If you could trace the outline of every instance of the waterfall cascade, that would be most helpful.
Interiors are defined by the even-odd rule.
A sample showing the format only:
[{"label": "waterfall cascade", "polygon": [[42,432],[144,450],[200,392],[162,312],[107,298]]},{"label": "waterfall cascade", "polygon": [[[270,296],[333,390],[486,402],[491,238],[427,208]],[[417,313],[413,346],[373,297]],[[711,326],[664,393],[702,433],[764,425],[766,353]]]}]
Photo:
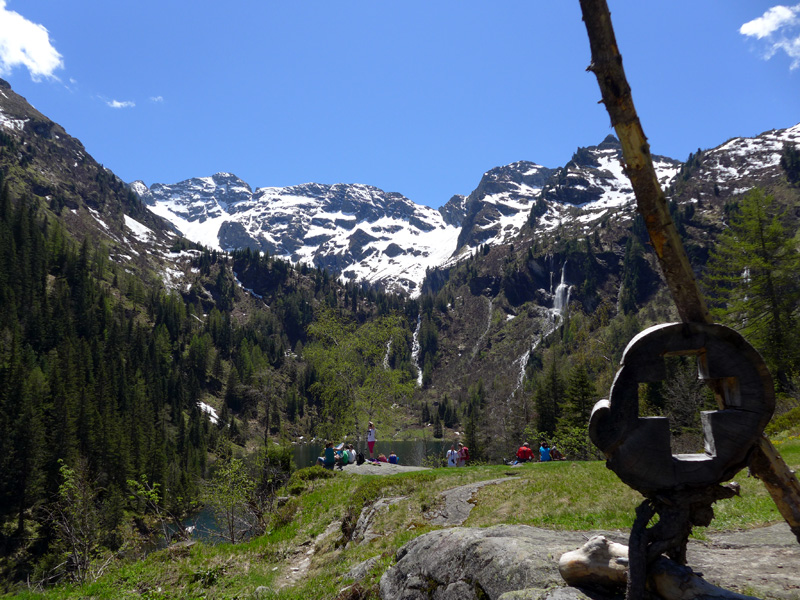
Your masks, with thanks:
[{"label": "waterfall cascade", "polygon": [[493,300],[490,296],[488,299],[488,311],[486,328],[474,346],[470,360],[474,360],[475,356],[482,346],[483,341],[491,328],[492,318],[493,304]]},{"label": "waterfall cascade", "polygon": [[390,338],[386,346],[386,350],[383,361],[383,366],[384,370],[388,370],[389,368],[389,356],[391,351],[392,343],[392,339]]},{"label": "waterfall cascade", "polygon": [[[529,357],[539,344],[557,328],[569,303],[570,294],[572,286],[567,283],[566,278],[566,267],[567,263],[566,260],[562,267],[560,281],[554,292],[553,301],[553,307],[547,311],[550,317],[549,322],[545,326],[542,332],[534,337],[529,348],[517,359],[512,363],[515,365],[519,364],[519,373],[517,379],[516,385],[511,395],[512,398],[521,387],[524,381],[525,371]],[[551,271],[550,276],[552,293],[553,272]]]},{"label": "waterfall cascade", "polygon": [[566,260],[562,268],[560,282],[555,291],[553,305],[554,316],[562,317],[565,309],[568,304],[571,290],[571,286],[566,283],[566,267],[567,263]]},{"label": "waterfall cascade", "polygon": [[423,378],[421,365],[419,363],[419,357],[421,348],[420,346],[419,337],[421,326],[421,315],[418,315],[417,325],[413,335],[412,350],[412,359],[417,369],[417,383],[418,387],[422,387],[422,380]]}]

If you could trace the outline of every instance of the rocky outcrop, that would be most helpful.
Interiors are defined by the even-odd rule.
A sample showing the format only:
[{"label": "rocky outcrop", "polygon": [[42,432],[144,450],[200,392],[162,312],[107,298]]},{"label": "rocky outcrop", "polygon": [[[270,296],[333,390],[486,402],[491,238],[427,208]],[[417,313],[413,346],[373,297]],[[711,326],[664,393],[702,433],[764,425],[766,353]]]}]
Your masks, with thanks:
[{"label": "rocky outcrop", "polygon": [[[594,203],[617,204],[621,197],[633,201],[633,191],[629,181],[623,173],[621,144],[614,136],[608,135],[600,145],[578,148],[567,164],[553,172],[543,187],[542,198],[550,202],[580,206]],[[666,157],[653,155],[653,159],[656,172],[662,185],[667,185],[672,181],[680,166],[680,162]]]},{"label": "rocky outcrop", "polygon": [[563,586],[563,581],[558,571],[557,560],[560,555],[585,541],[580,533],[549,532],[531,527],[502,525],[485,529],[457,528],[435,531],[419,537],[400,548],[396,555],[397,563],[385,573],[380,582],[380,591],[382,600],[417,600],[448,599],[469,600],[498,599],[506,593],[526,590],[527,597],[541,599],[548,589]]},{"label": "rocky outcrop", "polygon": [[379,514],[386,511],[392,506],[406,499],[406,497],[391,497],[389,498],[382,498],[370,505],[363,508],[356,523],[354,528],[350,534],[350,543],[359,544],[365,544],[381,536],[375,532],[372,527],[375,519]]},{"label": "rocky outcrop", "polygon": [[473,248],[484,243],[496,244],[501,243],[516,236],[527,220],[534,201],[554,170],[549,169],[528,161],[521,161],[492,169],[484,174],[477,188],[469,195],[464,204],[464,213],[457,245],[459,249],[466,247]]},{"label": "rocky outcrop", "polygon": [[[620,598],[619,592],[583,591],[566,586],[558,570],[560,556],[584,545],[591,535],[584,532],[545,530],[527,526],[502,525],[483,529],[454,528],[435,531],[416,538],[398,550],[395,565],[385,572],[380,583],[381,600],[485,600],[614,600]],[[774,526],[743,532],[710,535],[707,542],[690,541],[687,556],[688,563],[709,582],[724,589],[765,599],[796,600],[800,582],[800,555],[795,538],[785,522]],[[627,544],[627,534],[620,532],[592,532],[617,543]],[[731,593],[721,598],[738,598],[737,593]]]}]

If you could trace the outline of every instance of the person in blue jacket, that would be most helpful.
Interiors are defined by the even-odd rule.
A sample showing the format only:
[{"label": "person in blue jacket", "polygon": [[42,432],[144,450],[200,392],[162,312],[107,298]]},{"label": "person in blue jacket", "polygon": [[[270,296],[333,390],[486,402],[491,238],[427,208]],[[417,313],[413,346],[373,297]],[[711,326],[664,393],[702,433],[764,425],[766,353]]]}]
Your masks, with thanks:
[{"label": "person in blue jacket", "polygon": [[547,462],[552,460],[550,448],[549,444],[545,440],[541,445],[539,449],[540,457],[540,462]]},{"label": "person in blue jacket", "polygon": [[325,447],[323,456],[318,457],[317,463],[327,469],[333,470],[336,462],[336,455],[334,447],[333,442],[327,442]]}]

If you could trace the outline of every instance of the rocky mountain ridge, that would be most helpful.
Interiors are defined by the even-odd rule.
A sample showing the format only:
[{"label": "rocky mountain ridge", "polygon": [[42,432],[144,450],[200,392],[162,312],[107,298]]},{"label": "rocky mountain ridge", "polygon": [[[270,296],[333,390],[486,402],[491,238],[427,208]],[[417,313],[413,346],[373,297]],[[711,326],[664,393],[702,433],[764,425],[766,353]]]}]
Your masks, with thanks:
[{"label": "rocky mountain ridge", "polygon": [[[397,292],[418,295],[427,270],[455,262],[483,244],[496,245],[513,241],[535,212],[544,231],[553,230],[564,221],[578,219],[588,227],[608,211],[632,205],[634,196],[621,166],[621,149],[616,139],[609,135],[600,145],[580,148],[565,167],[550,169],[526,160],[488,170],[482,177],[478,187],[467,197],[456,195],[438,210],[416,204],[404,196],[361,184],[305,184],[282,188],[271,187],[252,190],[248,184],[228,172],[174,183],[148,186],[138,180],[130,186],[154,212],[170,221],[187,238],[214,248],[229,250],[246,247],[339,272],[346,279],[367,282]],[[656,167],[663,184],[668,186],[680,168],[680,161],[657,156]]]}]

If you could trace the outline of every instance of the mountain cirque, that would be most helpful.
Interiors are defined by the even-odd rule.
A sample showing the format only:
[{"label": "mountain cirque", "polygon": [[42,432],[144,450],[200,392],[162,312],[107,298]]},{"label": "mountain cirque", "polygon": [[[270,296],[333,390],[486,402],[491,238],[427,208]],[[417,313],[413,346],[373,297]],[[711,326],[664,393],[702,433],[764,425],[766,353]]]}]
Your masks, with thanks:
[{"label": "mountain cirque", "polygon": [[[170,221],[185,237],[213,248],[228,250],[247,247],[338,272],[346,279],[363,281],[416,297],[427,270],[452,263],[482,244],[494,245],[512,242],[529,221],[533,208],[539,201],[537,229],[550,232],[566,221],[581,223],[584,230],[611,211],[633,204],[634,197],[621,165],[621,152],[618,142],[611,135],[599,145],[580,149],[566,166],[554,170],[524,160],[485,172],[477,188],[467,197],[456,195],[438,210],[416,204],[404,196],[361,184],[306,184],[282,188],[260,188],[252,191],[250,186],[229,172],[168,185],[156,183],[149,188],[139,180],[130,186],[154,212]],[[657,156],[656,169],[663,184],[668,186],[679,170],[680,162]]]}]

